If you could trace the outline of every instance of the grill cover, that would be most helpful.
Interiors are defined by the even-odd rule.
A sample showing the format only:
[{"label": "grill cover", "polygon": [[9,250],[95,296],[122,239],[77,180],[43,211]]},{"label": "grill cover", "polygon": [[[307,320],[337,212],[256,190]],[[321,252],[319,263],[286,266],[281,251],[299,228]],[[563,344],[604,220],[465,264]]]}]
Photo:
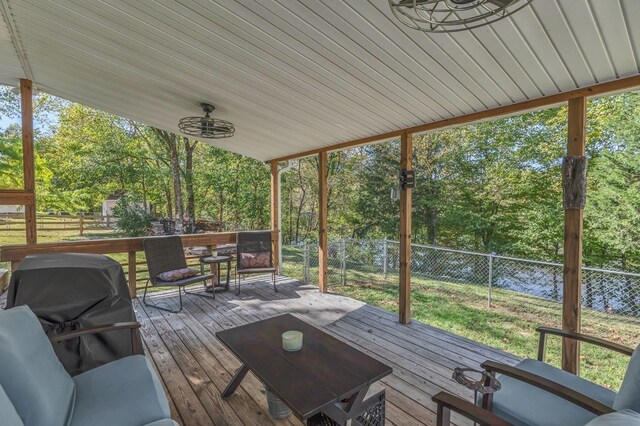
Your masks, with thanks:
[{"label": "grill cover", "polygon": [[[27,304],[39,319],[45,332],[49,336],[93,326],[122,322],[137,321],[129,295],[127,283],[121,264],[103,255],[63,253],[29,255],[12,274],[7,296],[7,308]],[[56,354],[70,375],[75,375],[120,358],[131,355],[131,335],[129,330],[110,332],[84,336],[81,338],[53,344]],[[139,352],[143,352],[138,330],[136,330]]]}]

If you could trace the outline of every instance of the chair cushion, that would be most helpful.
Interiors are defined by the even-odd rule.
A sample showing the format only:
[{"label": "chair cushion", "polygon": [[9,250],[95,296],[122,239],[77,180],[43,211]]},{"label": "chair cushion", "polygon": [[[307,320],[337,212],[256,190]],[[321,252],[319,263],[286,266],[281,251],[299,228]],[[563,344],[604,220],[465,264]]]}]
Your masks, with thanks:
[{"label": "chair cushion", "polygon": [[173,420],[171,419],[165,419],[157,421],[143,425],[145,426],[179,426],[179,424]]},{"label": "chair cushion", "polygon": [[640,425],[640,415],[634,411],[630,410],[623,410],[618,412],[610,413],[605,415],[599,416],[590,421],[586,426],[635,426]]},{"label": "chair cushion", "polygon": [[24,425],[15,408],[4,391],[1,385],[0,388],[0,411],[2,418],[0,421],[1,424],[7,426],[22,426]]},{"label": "chair cushion", "polygon": [[50,343],[34,313],[26,306],[19,306],[0,312],[0,374],[0,383],[25,425],[65,425],[73,408],[75,386],[73,381],[57,358]]},{"label": "chair cushion", "polygon": [[71,421],[70,426],[138,426],[157,421],[170,418],[169,405],[161,384],[148,361],[144,356],[134,355],[117,360],[73,377],[77,390],[75,407]]},{"label": "chair cushion", "polygon": [[179,269],[163,272],[157,275],[158,280],[167,281],[173,282],[187,278],[192,277],[198,274],[198,271],[192,268],[182,268]]},{"label": "chair cushion", "polygon": [[254,253],[240,253],[240,267],[244,269],[267,268],[271,267],[271,261],[269,252],[258,252]]},{"label": "chair cushion", "polygon": [[640,346],[638,346],[633,353],[628,365],[622,384],[614,402],[613,407],[616,411],[627,409],[630,409],[636,412],[640,412]]},{"label": "chair cushion", "polygon": [[[562,398],[518,380],[500,374],[498,378],[503,388],[494,394],[492,413],[516,425],[573,426],[583,426],[597,416],[589,411],[577,406]],[[612,391],[547,364],[531,359],[527,359],[520,362],[516,367],[563,385],[588,396],[610,407],[612,406],[616,394]]]}]

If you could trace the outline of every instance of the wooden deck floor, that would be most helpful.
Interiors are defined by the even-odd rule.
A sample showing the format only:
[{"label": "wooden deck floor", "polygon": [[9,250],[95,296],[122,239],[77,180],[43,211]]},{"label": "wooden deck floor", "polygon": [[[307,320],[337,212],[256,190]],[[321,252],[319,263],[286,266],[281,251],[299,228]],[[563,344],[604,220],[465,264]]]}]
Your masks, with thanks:
[{"label": "wooden deck floor", "polygon": [[[258,278],[247,280],[239,297],[234,292],[220,293],[215,301],[195,296],[184,297],[185,309],[177,315],[136,303],[136,314],[143,325],[142,331],[147,353],[160,375],[171,401],[174,418],[183,425],[242,425],[301,424],[295,418],[273,421],[266,413],[266,404],[261,384],[250,373],[235,394],[226,400],[220,399],[220,393],[240,364],[214,337],[216,331],[255,321],[288,312],[301,318],[393,367],[394,373],[379,382],[372,390],[387,389],[387,425],[430,425],[435,423],[434,405],[430,396],[443,389],[471,400],[472,393],[451,380],[452,368],[459,366],[477,367],[487,358],[515,365],[517,357],[415,321],[408,325],[399,325],[396,315],[346,297],[334,294],[319,295],[316,287],[305,285],[293,279],[280,278],[278,284],[280,291],[276,294],[268,283]],[[176,309],[178,304],[175,291],[153,295],[154,302]],[[470,424],[462,419],[454,416],[455,424]]]}]

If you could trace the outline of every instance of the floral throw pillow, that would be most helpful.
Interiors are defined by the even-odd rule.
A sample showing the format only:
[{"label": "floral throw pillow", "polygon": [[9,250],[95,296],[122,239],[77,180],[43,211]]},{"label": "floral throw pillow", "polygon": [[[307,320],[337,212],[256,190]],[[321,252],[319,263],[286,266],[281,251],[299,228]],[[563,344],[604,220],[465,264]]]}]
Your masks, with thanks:
[{"label": "floral throw pillow", "polygon": [[181,269],[173,270],[161,273],[156,276],[159,280],[172,282],[195,276],[199,273],[197,270],[190,268],[183,268]]},{"label": "floral throw pillow", "polygon": [[266,252],[261,252],[257,253],[240,253],[240,268],[244,269],[255,268],[267,268],[271,267],[270,260],[270,253]]}]

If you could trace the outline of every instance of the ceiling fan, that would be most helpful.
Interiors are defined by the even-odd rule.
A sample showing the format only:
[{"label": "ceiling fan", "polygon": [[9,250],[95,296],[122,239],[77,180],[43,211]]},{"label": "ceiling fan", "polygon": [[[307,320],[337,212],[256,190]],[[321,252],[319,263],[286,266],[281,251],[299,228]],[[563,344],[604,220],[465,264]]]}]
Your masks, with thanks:
[{"label": "ceiling fan", "polygon": [[423,32],[444,33],[468,30],[489,24],[510,15],[528,5],[532,0],[388,0],[391,10],[394,14],[404,25]]},{"label": "ceiling fan", "polygon": [[234,126],[231,122],[210,117],[210,115],[215,109],[214,105],[202,103],[201,108],[205,114],[204,117],[200,116],[185,117],[180,120],[178,125],[181,132],[186,135],[199,138],[214,139],[232,137],[235,132]]}]

